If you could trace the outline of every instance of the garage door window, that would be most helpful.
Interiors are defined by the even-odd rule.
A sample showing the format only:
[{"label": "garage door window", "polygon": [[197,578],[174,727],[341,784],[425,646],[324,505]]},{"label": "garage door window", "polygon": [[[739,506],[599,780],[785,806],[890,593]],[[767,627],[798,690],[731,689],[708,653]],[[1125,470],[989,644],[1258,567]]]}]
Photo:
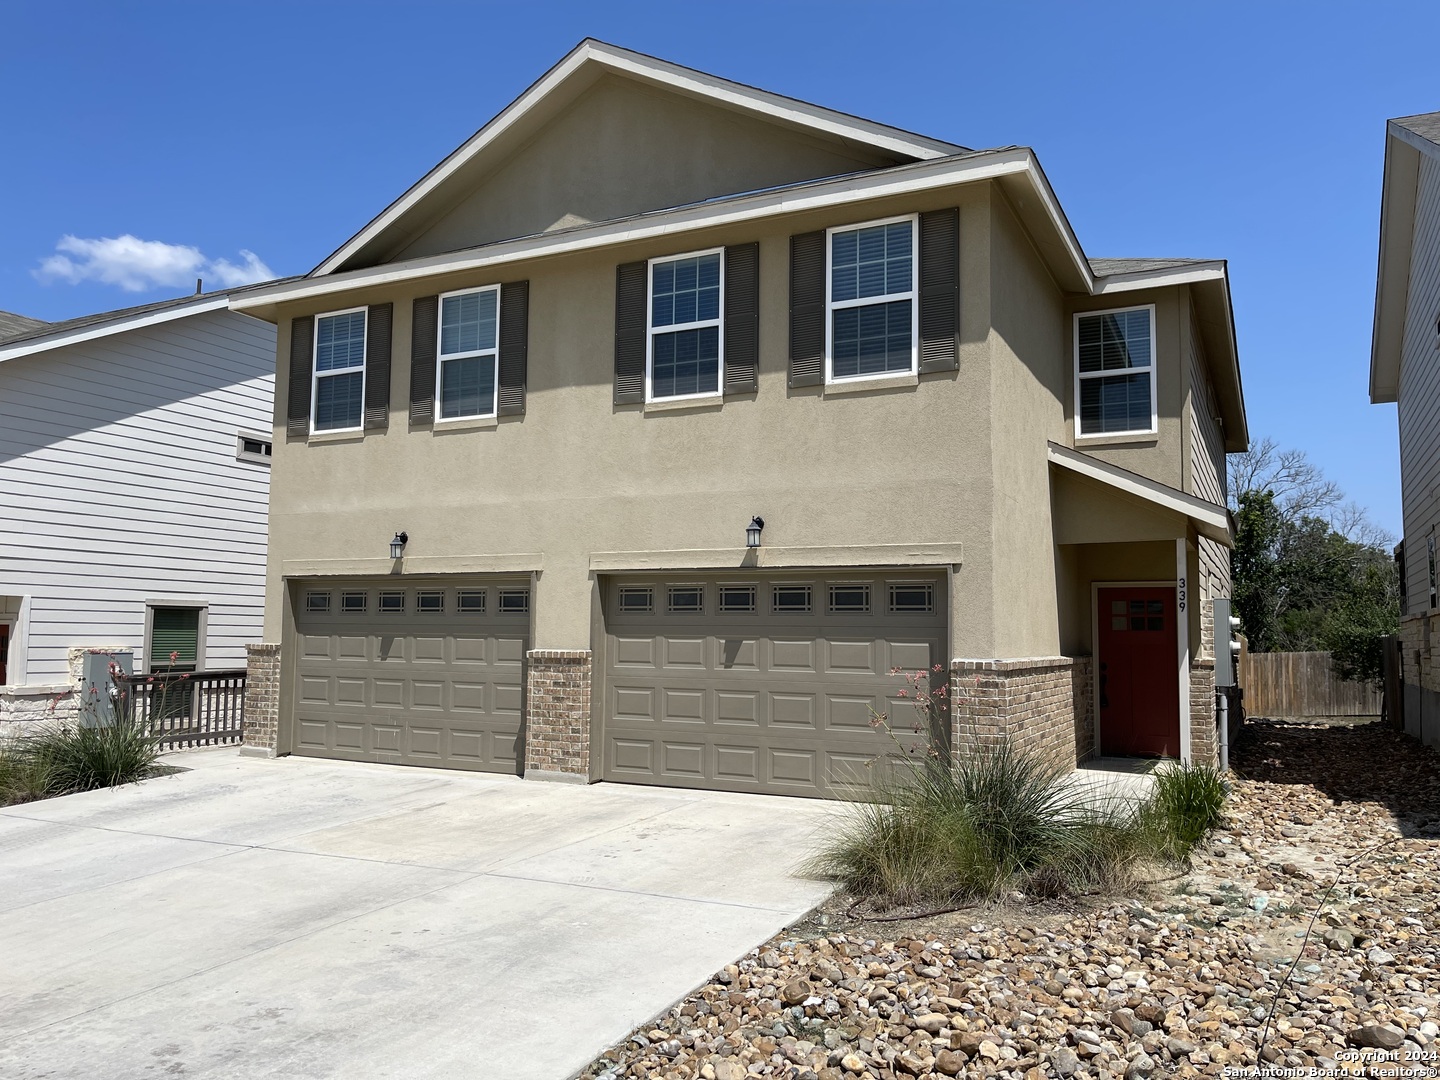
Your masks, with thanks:
[{"label": "garage door window", "polygon": [[416,595],[416,613],[433,614],[442,614],[445,608],[444,599],[444,593],[439,591],[419,591]]},{"label": "garage door window", "polygon": [[622,587],[619,591],[619,600],[620,610],[625,613],[650,613],[653,609],[653,590],[648,587]]},{"label": "garage door window", "polygon": [[751,585],[735,586],[723,585],[718,589],[719,611],[726,614],[756,612],[757,586]]},{"label": "garage door window", "polygon": [[405,593],[396,591],[381,591],[377,599],[377,611],[382,614],[403,614],[405,610]]},{"label": "garage door window", "polygon": [[891,613],[931,614],[934,610],[934,585],[927,583],[914,583],[906,584],[898,583],[889,585],[889,609]]},{"label": "garage door window", "polygon": [[499,589],[498,594],[498,612],[505,614],[528,614],[530,607],[530,594],[528,589]]},{"label": "garage door window", "polygon": [[348,592],[341,593],[341,612],[347,614],[363,614],[367,611],[368,603],[367,593],[362,591],[358,592]]},{"label": "garage door window", "polygon": [[311,591],[306,593],[305,610],[310,613],[321,614],[330,612],[331,597],[328,592]]},{"label": "garage door window", "polygon": [[772,610],[777,613],[808,613],[812,611],[813,604],[812,595],[812,587],[808,585],[775,585],[772,594]]},{"label": "garage door window", "polygon": [[483,614],[486,610],[486,593],[482,590],[461,590],[457,595],[457,609],[460,613],[469,614]]},{"label": "garage door window", "polygon": [[870,609],[870,586],[866,584],[837,584],[829,586],[829,612],[834,613],[868,613]]},{"label": "garage door window", "polygon": [[702,611],[703,605],[703,587],[698,585],[691,586],[678,586],[670,587],[668,591],[667,608],[670,613],[698,613]]}]

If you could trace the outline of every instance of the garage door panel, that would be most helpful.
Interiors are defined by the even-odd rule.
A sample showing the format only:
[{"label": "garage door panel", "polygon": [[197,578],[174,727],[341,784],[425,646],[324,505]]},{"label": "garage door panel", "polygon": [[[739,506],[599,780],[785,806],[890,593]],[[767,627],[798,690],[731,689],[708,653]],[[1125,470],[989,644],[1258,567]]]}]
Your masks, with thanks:
[{"label": "garage door panel", "polygon": [[755,691],[743,692],[721,690],[716,692],[716,720],[719,725],[744,725],[758,729],[760,721],[760,693]]},{"label": "garage door panel", "polygon": [[[700,605],[670,611],[663,599],[682,586],[693,596],[694,583],[628,577],[622,584],[628,592],[650,591],[655,605],[620,605],[618,579],[605,582],[605,777],[615,780],[817,796],[850,795],[884,775],[895,748],[889,733],[873,726],[875,710],[886,710],[901,726],[912,722],[914,702],[897,694],[907,684],[889,671],[925,669],[942,660],[947,631],[943,581],[938,575],[906,575],[894,580],[867,571],[847,570],[838,574],[789,574],[775,581],[759,574],[714,577],[701,587]],[[924,753],[929,733],[909,733],[901,740]]]},{"label": "garage door panel", "polygon": [[[295,683],[295,752],[312,755],[510,773],[518,772],[523,718],[527,611],[498,615],[474,610],[473,593],[482,589],[480,583],[399,585],[392,578],[297,585],[305,595],[297,608],[297,637],[301,644]],[[404,604],[381,613],[378,593],[403,593]],[[365,604],[341,609],[339,593],[365,593]],[[427,593],[427,611],[417,610],[419,592]],[[461,592],[471,593],[465,611],[460,611]],[[525,599],[523,582],[512,589]],[[430,610],[440,593],[439,610]]]},{"label": "garage door panel", "polygon": [[771,727],[796,729],[815,730],[815,696],[811,694],[797,694],[773,693],[769,695],[770,714],[769,718]]}]

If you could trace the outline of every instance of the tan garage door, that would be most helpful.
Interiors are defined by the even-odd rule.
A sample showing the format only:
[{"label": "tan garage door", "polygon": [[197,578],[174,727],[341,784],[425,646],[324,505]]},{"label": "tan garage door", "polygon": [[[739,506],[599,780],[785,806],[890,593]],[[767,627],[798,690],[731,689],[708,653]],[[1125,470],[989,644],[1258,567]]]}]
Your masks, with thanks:
[{"label": "tan garage door", "polygon": [[520,739],[530,601],[528,582],[395,582],[385,579],[359,579],[351,581],[297,584],[294,598],[299,642],[294,701],[294,752],[302,755],[518,774],[523,761]]},{"label": "tan garage door", "polygon": [[875,775],[875,758],[896,751],[893,741],[870,724],[874,713],[888,713],[901,740],[923,752],[936,733],[913,733],[914,707],[898,694],[907,684],[890,669],[920,670],[945,661],[946,623],[944,580],[936,576],[839,573],[823,576],[778,576],[639,581],[612,578],[605,586],[606,640],[603,776],[608,780],[834,798]]}]

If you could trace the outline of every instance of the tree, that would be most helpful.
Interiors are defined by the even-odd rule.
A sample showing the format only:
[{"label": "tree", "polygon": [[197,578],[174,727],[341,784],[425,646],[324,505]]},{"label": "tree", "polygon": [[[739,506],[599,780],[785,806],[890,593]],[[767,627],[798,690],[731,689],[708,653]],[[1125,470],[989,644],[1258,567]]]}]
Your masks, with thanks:
[{"label": "tree", "polygon": [[1381,678],[1381,638],[1398,628],[1398,575],[1387,549],[1391,539],[1356,504],[1343,502],[1343,493],[1298,451],[1281,451],[1268,438],[1235,458],[1233,507],[1236,515],[1236,547],[1233,559],[1235,609],[1253,651],[1330,651],[1341,678],[1377,681]]}]

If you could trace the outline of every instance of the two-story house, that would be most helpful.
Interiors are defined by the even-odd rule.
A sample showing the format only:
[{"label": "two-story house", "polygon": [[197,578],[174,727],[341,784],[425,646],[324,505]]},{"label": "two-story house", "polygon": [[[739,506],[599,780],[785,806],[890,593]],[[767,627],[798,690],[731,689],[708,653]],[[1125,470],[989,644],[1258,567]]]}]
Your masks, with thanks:
[{"label": "two-story house", "polygon": [[246,645],[261,633],[273,401],[275,328],[229,310],[226,293],[209,293],[51,323],[0,312],[0,734],[23,730],[23,722],[76,717],[84,653],[98,648],[130,651],[137,671],[238,668],[246,663]]},{"label": "two-story house", "polygon": [[[1215,758],[1211,598],[1228,595],[1230,526],[1225,504],[1225,456],[1247,440],[1225,263],[1182,259],[1088,260],[1029,148],[967,149],[587,40],[307,276],[235,297],[234,308],[278,325],[278,381],[265,642],[252,650],[247,742],[253,751],[601,780],[813,795],[837,794],[891,744],[870,722],[881,712],[909,745],[960,754],[971,739],[1008,734],[1070,763],[1096,753]],[[897,668],[950,680],[951,706],[930,731],[915,731]]]},{"label": "two-story house", "polygon": [[1396,555],[1400,562],[1401,606],[1400,638],[1404,730],[1430,745],[1440,747],[1440,669],[1431,643],[1440,613],[1437,597],[1436,548],[1440,517],[1440,348],[1440,116],[1440,112],[1389,120],[1386,133],[1377,284],[1369,388],[1371,402],[1397,404],[1404,536]]}]

